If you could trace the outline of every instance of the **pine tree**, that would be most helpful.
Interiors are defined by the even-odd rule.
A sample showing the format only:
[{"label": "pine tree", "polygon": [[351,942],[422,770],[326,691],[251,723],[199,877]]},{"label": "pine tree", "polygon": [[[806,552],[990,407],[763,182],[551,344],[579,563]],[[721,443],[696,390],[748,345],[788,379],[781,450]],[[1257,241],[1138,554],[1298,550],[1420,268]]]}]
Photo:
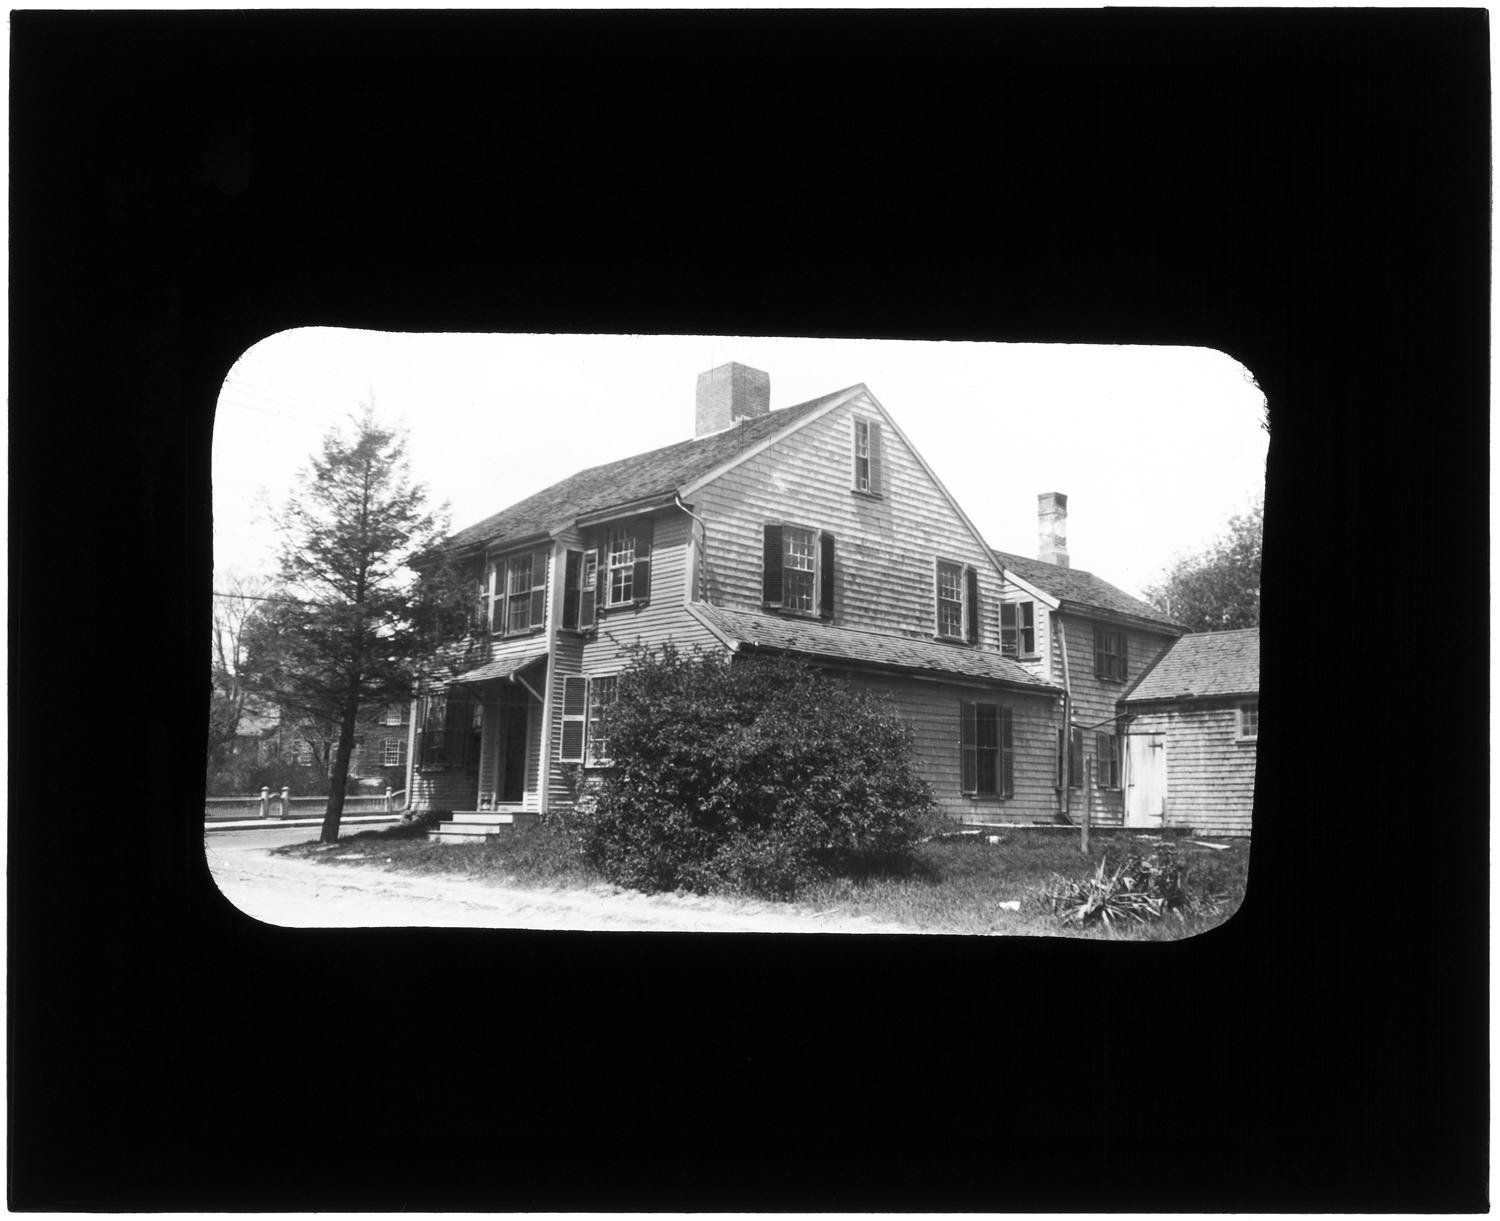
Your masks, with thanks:
[{"label": "pine tree", "polygon": [[455,588],[442,581],[418,582],[407,562],[433,547],[447,529],[447,506],[429,510],[425,486],[411,482],[403,435],[378,423],[368,405],[355,420],[352,439],[335,428],[299,478],[299,491],[274,519],[282,540],[279,558],[286,599],[267,604],[247,645],[246,684],[276,702],[285,718],[316,720],[337,728],[330,789],[320,840],[337,842],[356,729],[362,710],[411,698],[415,663],[432,651],[464,611],[442,601]]}]

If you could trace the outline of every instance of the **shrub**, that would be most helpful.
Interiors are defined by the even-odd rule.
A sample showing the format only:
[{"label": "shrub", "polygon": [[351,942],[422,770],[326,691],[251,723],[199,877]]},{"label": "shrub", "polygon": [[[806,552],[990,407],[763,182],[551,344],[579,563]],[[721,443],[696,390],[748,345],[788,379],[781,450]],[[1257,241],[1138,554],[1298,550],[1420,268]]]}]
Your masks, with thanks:
[{"label": "shrub", "polygon": [[785,898],[808,881],[907,857],[931,809],[930,793],[912,762],[911,731],[885,700],[854,689],[808,666],[783,657],[722,658],[711,654],[684,658],[668,644],[659,655],[639,652],[619,681],[617,700],[606,715],[614,767],[592,808],[579,813],[584,858],[615,882],[648,891],[733,889]]}]

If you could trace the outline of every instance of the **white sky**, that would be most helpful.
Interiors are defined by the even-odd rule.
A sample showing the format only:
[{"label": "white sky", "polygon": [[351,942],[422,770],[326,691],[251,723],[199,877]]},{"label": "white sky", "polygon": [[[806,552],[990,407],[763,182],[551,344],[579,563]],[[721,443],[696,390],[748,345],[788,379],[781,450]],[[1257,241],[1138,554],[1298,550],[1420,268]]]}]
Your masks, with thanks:
[{"label": "white sky", "polygon": [[418,334],[305,328],[273,335],[251,348],[232,369],[221,391],[213,447],[215,570],[274,576],[276,537],[257,502],[261,490],[280,508],[322,436],[372,396],[380,419],[407,428],[412,471],[438,502],[450,502],[454,529],[467,526],[579,470],[692,437],[696,375],[732,359],[770,373],[773,411],[863,381],[886,408],[992,546],[1018,554],[1037,555],[1037,493],[1056,490],[1069,495],[1067,537],[1071,562],[1136,595],[1180,553],[1200,549],[1263,490],[1267,436],[1261,427],[1263,399],[1244,367],[1214,349],[735,337]]}]

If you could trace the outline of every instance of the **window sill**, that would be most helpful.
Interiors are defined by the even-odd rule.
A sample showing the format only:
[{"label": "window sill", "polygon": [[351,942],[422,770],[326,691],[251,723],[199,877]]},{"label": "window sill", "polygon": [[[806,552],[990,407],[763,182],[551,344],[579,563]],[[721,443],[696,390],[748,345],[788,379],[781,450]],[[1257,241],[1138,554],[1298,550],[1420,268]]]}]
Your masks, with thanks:
[{"label": "window sill", "polygon": [[649,604],[651,599],[647,598],[596,608],[596,614],[600,617],[606,617],[611,614],[641,609]]},{"label": "window sill", "polygon": [[856,497],[863,499],[877,501],[882,501],[884,498],[883,494],[857,489],[850,489],[850,494]]},{"label": "window sill", "polygon": [[1258,737],[1240,737],[1236,739],[1236,745],[1248,745],[1255,746],[1258,742]]},{"label": "window sill", "polygon": [[950,636],[934,633],[930,638],[935,642],[960,645],[967,647],[978,648],[978,642],[972,642],[961,636]]},{"label": "window sill", "polygon": [[795,609],[772,605],[763,604],[762,608],[764,612],[775,615],[817,621],[822,620],[822,616],[816,611]]}]

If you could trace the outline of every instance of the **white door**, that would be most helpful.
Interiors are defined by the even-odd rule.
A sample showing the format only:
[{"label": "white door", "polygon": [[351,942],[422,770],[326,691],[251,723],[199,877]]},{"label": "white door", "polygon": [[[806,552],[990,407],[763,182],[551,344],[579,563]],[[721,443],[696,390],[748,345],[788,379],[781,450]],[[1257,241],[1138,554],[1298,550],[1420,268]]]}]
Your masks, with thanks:
[{"label": "white door", "polygon": [[1166,748],[1164,733],[1131,733],[1127,735],[1126,825],[1139,827],[1160,826],[1165,824],[1167,789]]}]

